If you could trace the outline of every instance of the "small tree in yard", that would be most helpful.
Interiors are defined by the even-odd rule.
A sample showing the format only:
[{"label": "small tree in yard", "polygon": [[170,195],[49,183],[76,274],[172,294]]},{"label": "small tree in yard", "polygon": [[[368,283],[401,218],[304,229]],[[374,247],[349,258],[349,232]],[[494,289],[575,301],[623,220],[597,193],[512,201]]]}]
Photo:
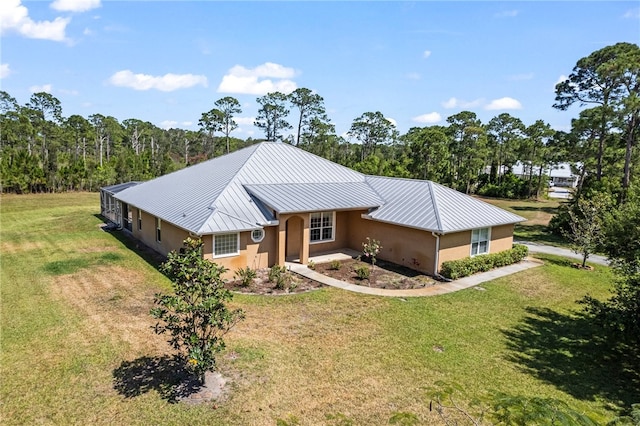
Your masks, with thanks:
[{"label": "small tree in yard", "polygon": [[154,327],[156,334],[170,333],[169,343],[184,357],[188,368],[202,381],[206,372],[215,368],[215,355],[226,347],[222,337],[238,322],[245,317],[241,309],[231,310],[224,304],[232,299],[232,293],[224,287],[224,283],[221,276],[227,269],[202,258],[202,241],[189,238],[184,241],[184,249],[179,253],[173,250],[160,268],[173,282],[174,295],[156,294],[154,301],[157,306],[151,310],[151,315],[160,321]]},{"label": "small tree in yard", "polygon": [[608,204],[603,197],[597,196],[591,199],[581,199],[576,202],[573,207],[568,210],[570,231],[564,232],[566,238],[570,240],[574,253],[582,255],[582,268],[584,268],[588,258],[601,244],[604,233],[603,219],[603,215]]},{"label": "small tree in yard", "polygon": [[380,241],[367,237],[367,242],[363,244],[363,252],[366,257],[371,259],[372,268],[370,281],[375,279],[374,272],[375,271],[376,257],[382,247]]}]

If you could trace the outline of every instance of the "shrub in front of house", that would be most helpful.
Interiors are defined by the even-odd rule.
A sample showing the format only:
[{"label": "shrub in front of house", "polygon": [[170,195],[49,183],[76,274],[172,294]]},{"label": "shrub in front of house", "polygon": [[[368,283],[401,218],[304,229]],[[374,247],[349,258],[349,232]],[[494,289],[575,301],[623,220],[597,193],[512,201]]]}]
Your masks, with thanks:
[{"label": "shrub in front of house", "polygon": [[248,266],[244,268],[240,268],[234,273],[234,278],[240,282],[240,287],[246,287],[250,286],[253,281],[257,276],[257,272],[249,267]]},{"label": "shrub in front of house", "polygon": [[519,262],[527,256],[528,250],[527,246],[515,244],[512,249],[507,250],[497,253],[477,256],[456,260],[443,262],[440,274],[447,278],[455,280],[461,278],[472,275],[479,272],[485,272],[492,269],[505,266]]}]

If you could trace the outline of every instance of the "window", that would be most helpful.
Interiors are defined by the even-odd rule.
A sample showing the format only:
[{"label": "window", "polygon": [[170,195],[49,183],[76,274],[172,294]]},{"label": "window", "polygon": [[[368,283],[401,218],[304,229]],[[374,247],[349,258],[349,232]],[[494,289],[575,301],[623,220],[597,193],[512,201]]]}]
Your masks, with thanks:
[{"label": "window", "polygon": [[156,240],[157,242],[161,242],[161,220],[160,218],[156,218]]},{"label": "window", "polygon": [[231,234],[225,234],[215,235],[213,239],[213,245],[214,257],[218,257],[231,256],[239,254],[239,233],[235,233]]},{"label": "window", "polygon": [[334,239],[334,226],[335,212],[319,212],[310,214],[310,243],[318,242],[331,241]]},{"label": "window", "polygon": [[251,234],[252,241],[257,243],[261,242],[264,238],[264,230],[262,229],[255,229],[257,230],[253,230]]},{"label": "window", "polygon": [[138,230],[142,230],[142,213],[140,209],[137,209],[137,214]]},{"label": "window", "polygon": [[489,228],[482,228],[478,229],[474,229],[472,232],[471,243],[471,256],[488,253],[489,249]]}]

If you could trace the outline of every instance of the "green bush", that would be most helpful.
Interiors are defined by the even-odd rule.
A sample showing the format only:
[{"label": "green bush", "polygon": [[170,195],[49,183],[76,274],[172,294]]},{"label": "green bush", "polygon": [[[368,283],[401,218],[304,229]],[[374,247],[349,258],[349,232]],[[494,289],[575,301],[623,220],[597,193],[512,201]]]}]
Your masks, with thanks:
[{"label": "green bush", "polygon": [[330,264],[329,269],[332,270],[340,270],[340,269],[342,265],[340,261],[338,260],[334,260],[330,262]]},{"label": "green bush", "polygon": [[472,275],[478,272],[485,272],[492,269],[509,265],[520,261],[526,257],[528,253],[528,248],[523,245],[514,245],[512,249],[507,250],[497,253],[464,258],[464,259],[443,262],[440,274],[453,280]]},{"label": "green bush", "polygon": [[268,277],[269,281],[275,284],[274,288],[278,290],[283,290],[289,288],[292,281],[291,274],[287,270],[285,266],[274,265],[270,269]]},{"label": "green bush", "polygon": [[361,265],[354,268],[354,271],[359,279],[362,280],[369,279],[370,275],[370,268],[366,265]]},{"label": "green bush", "polygon": [[257,276],[257,272],[249,267],[248,266],[244,268],[240,268],[234,273],[234,278],[240,281],[240,285],[243,287],[248,287],[253,281]]}]

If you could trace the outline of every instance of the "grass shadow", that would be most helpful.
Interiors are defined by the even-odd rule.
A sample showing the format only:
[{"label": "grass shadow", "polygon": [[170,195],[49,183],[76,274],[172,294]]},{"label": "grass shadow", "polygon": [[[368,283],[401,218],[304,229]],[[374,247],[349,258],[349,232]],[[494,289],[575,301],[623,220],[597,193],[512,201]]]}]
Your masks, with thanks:
[{"label": "grass shadow", "polygon": [[565,267],[572,267],[576,263],[580,261],[578,260],[555,255],[538,252],[534,252],[529,254],[532,256],[545,262],[545,263],[549,263],[555,265]]},{"label": "grass shadow", "polygon": [[558,207],[538,206],[523,206],[515,205],[513,206],[509,206],[509,209],[510,208],[517,211],[539,211],[544,212],[550,214],[557,214],[558,212]]},{"label": "grass shadow", "polygon": [[[116,229],[115,227],[107,225],[102,228],[102,229],[110,234],[128,249],[137,255],[157,270],[160,271],[160,266],[166,259],[166,257],[155,251],[136,239],[126,231]],[[94,214],[95,217],[106,223],[109,223],[107,219],[100,214]]]},{"label": "grass shadow", "polygon": [[113,372],[113,387],[118,393],[126,398],[136,397],[153,390],[157,392],[162,398],[169,402],[174,403],[180,399],[197,392],[201,389],[202,385],[185,367],[185,363],[182,358],[174,356],[150,357],[144,356],[131,361],[123,361]]},{"label": "grass shadow", "polygon": [[516,224],[514,230],[514,238],[525,241],[542,243],[557,246],[567,246],[568,242],[562,237],[551,233],[546,225],[530,225]]},{"label": "grass shadow", "polygon": [[507,338],[507,346],[510,352],[506,359],[520,366],[523,371],[536,377],[581,400],[590,400],[603,399],[620,408],[627,407],[640,401],[640,349],[635,345],[622,342],[594,324],[594,319],[583,313],[560,313],[547,308],[536,308],[530,307],[524,320],[514,328],[503,332]]}]

